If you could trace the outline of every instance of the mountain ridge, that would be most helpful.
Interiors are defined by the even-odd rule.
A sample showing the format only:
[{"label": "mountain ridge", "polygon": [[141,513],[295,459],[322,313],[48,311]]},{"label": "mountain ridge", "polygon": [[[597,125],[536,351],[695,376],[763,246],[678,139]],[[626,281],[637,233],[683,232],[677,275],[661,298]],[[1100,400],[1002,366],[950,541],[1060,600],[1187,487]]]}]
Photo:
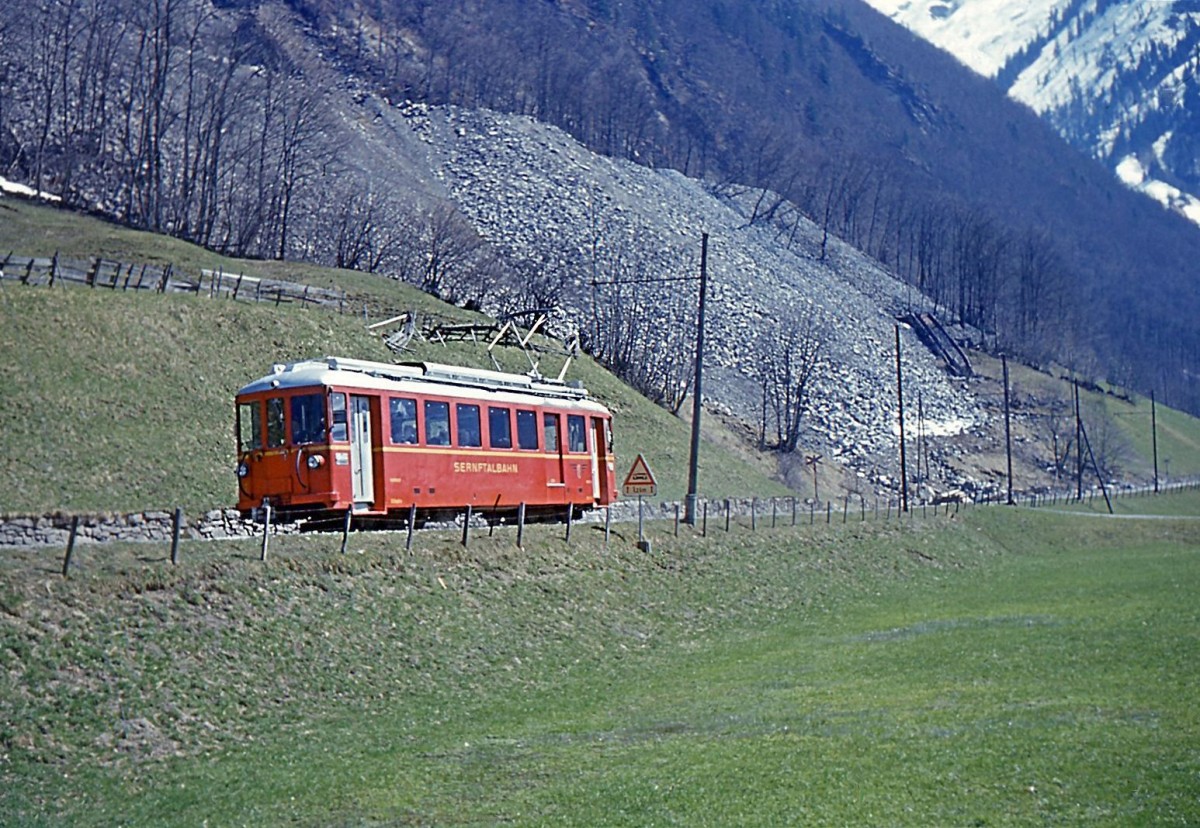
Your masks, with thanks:
[{"label": "mountain ridge", "polygon": [[867,0],[873,7],[947,51],[1043,116],[1068,142],[1107,165],[1124,184],[1200,225],[1200,165],[1196,161],[1200,138],[1200,94],[1196,79],[1200,72],[1200,7],[1191,1],[1154,3],[1070,0],[1039,0],[1014,13],[988,0],[920,1],[904,0]]}]

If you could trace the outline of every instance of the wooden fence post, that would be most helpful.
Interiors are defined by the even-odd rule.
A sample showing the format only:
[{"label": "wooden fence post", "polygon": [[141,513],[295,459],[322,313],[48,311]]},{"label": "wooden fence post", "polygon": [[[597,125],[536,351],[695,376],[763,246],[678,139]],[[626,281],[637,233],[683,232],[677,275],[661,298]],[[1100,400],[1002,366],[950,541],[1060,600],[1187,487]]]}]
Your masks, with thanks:
[{"label": "wooden fence post", "polygon": [[343,525],[343,533],[340,554],[345,555],[347,551],[348,541],[352,517],[352,508],[347,508],[344,518]]},{"label": "wooden fence post", "polygon": [[414,529],[415,529],[416,508],[416,503],[410,505],[407,529],[406,547],[406,551],[411,555],[412,550]]},{"label": "wooden fence post", "polygon": [[172,539],[170,557],[172,565],[176,565],[178,560],[177,554],[180,537],[183,511],[181,507],[176,507],[174,514],[173,520]]},{"label": "wooden fence post", "polygon": [[264,522],[262,539],[260,561],[265,562],[267,558],[272,509],[270,503],[264,504]]},{"label": "wooden fence post", "polygon": [[67,578],[77,536],[77,532],[79,523],[79,516],[77,515],[72,518],[71,527],[67,546],[62,568],[62,577]]}]

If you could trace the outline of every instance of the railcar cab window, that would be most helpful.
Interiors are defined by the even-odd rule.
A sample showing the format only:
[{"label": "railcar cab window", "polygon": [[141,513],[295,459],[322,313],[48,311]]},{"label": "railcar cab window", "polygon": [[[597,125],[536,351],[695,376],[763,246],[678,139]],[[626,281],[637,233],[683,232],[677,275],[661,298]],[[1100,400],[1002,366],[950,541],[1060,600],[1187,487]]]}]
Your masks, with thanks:
[{"label": "railcar cab window", "polygon": [[585,418],[580,415],[568,415],[568,450],[571,452],[583,452],[587,451]]},{"label": "railcar cab window", "polygon": [[467,447],[482,447],[480,409],[479,405],[457,403],[456,408],[457,432],[457,445]]},{"label": "railcar cab window", "polygon": [[450,442],[449,413],[449,403],[440,401],[425,401],[424,407],[426,445],[448,446]]},{"label": "railcar cab window", "polygon": [[332,413],[332,426],[330,430],[330,441],[344,442],[348,440],[346,394],[339,392],[330,393],[330,405]]},{"label": "railcar cab window", "polygon": [[489,442],[491,448],[512,449],[512,437],[510,411],[506,408],[488,406]]},{"label": "railcar cab window", "polygon": [[518,448],[522,450],[533,451],[538,449],[537,419],[534,410],[516,410]]},{"label": "railcar cab window", "polygon": [[267,399],[267,412],[266,447],[272,448],[284,446],[286,440],[284,406],[284,401],[282,397],[276,397]]},{"label": "railcar cab window", "polygon": [[417,407],[415,399],[401,398],[390,398],[389,403],[391,426],[391,439],[393,444],[416,444],[418,440]]},{"label": "railcar cab window", "polygon": [[293,444],[300,445],[322,443],[326,440],[326,415],[324,393],[316,393],[293,396],[290,401],[290,412],[291,432]]},{"label": "railcar cab window", "polygon": [[544,442],[546,452],[556,452],[560,451],[559,433],[559,416],[556,414],[543,414],[543,420]]},{"label": "railcar cab window", "polygon": [[240,403],[238,407],[238,423],[240,452],[246,452],[263,448],[263,427],[260,401],[256,400],[248,403]]}]

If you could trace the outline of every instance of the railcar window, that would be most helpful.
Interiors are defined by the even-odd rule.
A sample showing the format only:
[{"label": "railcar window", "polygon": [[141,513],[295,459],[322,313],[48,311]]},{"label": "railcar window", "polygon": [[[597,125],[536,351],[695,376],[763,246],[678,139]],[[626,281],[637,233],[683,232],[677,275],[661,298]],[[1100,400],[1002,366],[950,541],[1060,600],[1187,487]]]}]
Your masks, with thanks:
[{"label": "railcar window", "polygon": [[586,438],[586,422],[584,417],[580,415],[568,415],[568,450],[572,452],[585,452],[587,449]]},{"label": "railcar window", "polygon": [[390,398],[389,402],[391,426],[391,439],[393,444],[414,444],[418,442],[417,409],[415,400],[406,398]]},{"label": "railcar window", "polygon": [[489,443],[492,448],[512,449],[512,441],[511,420],[508,408],[493,407],[489,406],[488,411],[489,433]]},{"label": "railcar window", "polygon": [[482,447],[480,408],[476,405],[458,403],[456,407],[457,429],[457,443],[461,446]]},{"label": "railcar window", "polygon": [[283,446],[286,438],[285,427],[284,402],[282,397],[267,399],[267,413],[266,446],[270,448]]},{"label": "railcar window", "polygon": [[241,403],[238,407],[238,422],[240,451],[245,452],[259,449],[263,447],[263,434],[261,406],[258,400],[250,403]]},{"label": "railcar window", "polygon": [[291,431],[293,443],[299,445],[321,443],[326,440],[326,418],[324,393],[316,393],[295,396],[291,398],[290,405]]},{"label": "railcar window", "polygon": [[559,435],[559,418],[557,414],[544,414],[543,420],[544,442],[546,451],[555,452],[560,450]]},{"label": "railcar window", "polygon": [[522,450],[538,450],[537,422],[536,412],[529,410],[517,410],[516,415],[518,448]]},{"label": "railcar window", "polygon": [[332,426],[330,430],[330,441],[346,442],[348,438],[346,394],[340,392],[330,393],[330,405],[332,413]]},{"label": "railcar window", "polygon": [[425,437],[427,445],[434,445],[445,446],[450,444],[449,415],[449,403],[437,401],[426,401],[424,405],[425,427]]}]

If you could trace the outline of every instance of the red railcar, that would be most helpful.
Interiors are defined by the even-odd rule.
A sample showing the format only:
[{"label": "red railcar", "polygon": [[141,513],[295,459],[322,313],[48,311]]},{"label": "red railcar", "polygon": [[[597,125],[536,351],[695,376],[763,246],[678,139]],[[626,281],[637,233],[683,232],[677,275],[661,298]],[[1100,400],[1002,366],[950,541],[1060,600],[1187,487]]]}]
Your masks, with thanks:
[{"label": "red railcar", "polygon": [[353,515],[407,517],[413,505],[422,516],[466,509],[501,512],[525,503],[527,510],[560,513],[569,505],[579,510],[610,504],[616,497],[610,412],[580,387],[542,378],[428,363],[389,364],[330,357],[274,366],[271,373],[236,393],[239,509],[245,515],[268,503],[277,513],[308,516],[352,511]]}]

